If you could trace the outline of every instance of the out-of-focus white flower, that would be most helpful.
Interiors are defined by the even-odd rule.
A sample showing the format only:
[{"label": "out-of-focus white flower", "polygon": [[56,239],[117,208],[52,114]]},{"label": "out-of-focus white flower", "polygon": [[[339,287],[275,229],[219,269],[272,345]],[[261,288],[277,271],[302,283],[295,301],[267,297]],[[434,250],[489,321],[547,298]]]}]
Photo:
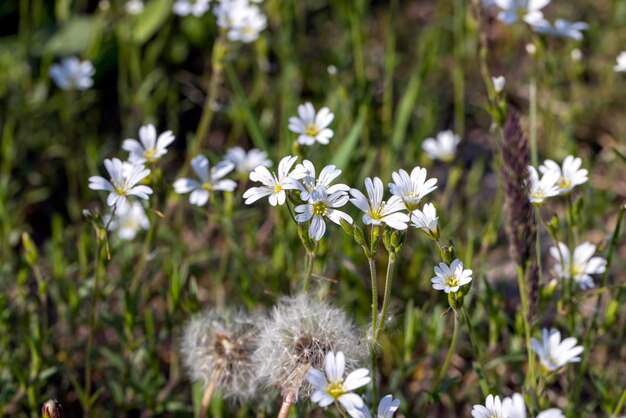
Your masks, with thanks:
[{"label": "out-of-focus white flower", "polygon": [[571,51],[570,55],[573,61],[581,61],[581,60],[583,56],[582,52],[579,48],[575,48]]},{"label": "out-of-focus white flower", "polygon": [[423,149],[431,159],[435,160],[436,159],[449,163],[454,159],[456,152],[458,143],[460,142],[460,137],[449,130],[447,130],[437,134],[436,139],[432,138],[428,138],[423,141],[422,146]]},{"label": "out-of-focus white flower", "polygon": [[583,39],[583,35],[582,31],[589,29],[589,25],[585,22],[572,22],[562,19],[556,19],[553,26],[549,21],[541,20],[534,23],[531,26],[535,32],[553,36],[563,37],[579,41]]},{"label": "out-of-focus white flower", "polygon": [[353,219],[347,214],[336,209],[343,206],[348,202],[349,198],[346,192],[340,191],[329,194],[325,188],[321,186],[314,189],[311,193],[307,204],[296,206],[294,210],[297,214],[294,219],[300,223],[311,221],[309,229],[309,236],[317,241],[321,240],[326,230],[326,226],[324,218],[328,218],[333,222],[339,225],[343,219],[352,225]]},{"label": "out-of-focus white flower", "polygon": [[416,209],[411,213],[412,226],[421,229],[430,237],[435,240],[437,240],[439,236],[438,218],[435,207],[432,203],[424,204],[423,211]]},{"label": "out-of-focus white flower", "polygon": [[566,157],[562,165],[562,168],[555,162],[551,160],[544,161],[544,164],[539,167],[539,171],[543,174],[552,171],[558,173],[557,185],[561,194],[567,194],[575,187],[588,181],[588,170],[584,169],[581,169],[582,163],[581,159],[570,155]]},{"label": "out-of-focus white flower", "polygon": [[498,15],[498,19],[508,26],[520,20],[522,20],[531,25],[539,21],[543,20],[543,13],[540,11],[549,4],[551,0],[495,0],[495,4],[502,10]]},{"label": "out-of-focus white flower", "polygon": [[322,407],[326,407],[335,402],[337,402],[347,411],[357,410],[363,407],[364,403],[362,399],[359,395],[352,393],[352,391],[368,384],[371,380],[368,369],[362,368],[352,371],[344,380],[345,362],[345,358],[342,352],[335,353],[330,351],[326,354],[325,363],[325,373],[317,369],[313,368],[309,369],[307,379],[316,389],[310,399]]},{"label": "out-of-focus white flower", "polygon": [[202,155],[198,155],[192,159],[191,164],[194,171],[201,181],[199,182],[190,178],[182,178],[175,181],[173,185],[175,192],[179,194],[191,193],[189,200],[191,204],[198,206],[202,206],[206,204],[212,191],[234,191],[237,183],[230,179],[221,179],[234,169],[234,164],[229,161],[223,161],[219,163],[211,169],[208,159]]},{"label": "out-of-focus white flower", "polygon": [[393,183],[389,183],[388,185],[392,194],[401,198],[410,212],[417,209],[419,203],[422,198],[437,188],[437,179],[426,179],[427,174],[427,170],[418,166],[413,169],[410,175],[404,170],[400,170],[392,173]]},{"label": "out-of-focus white flower", "polygon": [[538,356],[542,365],[549,371],[554,371],[569,363],[578,362],[581,360],[580,355],[583,351],[583,346],[576,346],[577,342],[576,338],[570,337],[561,341],[561,333],[556,329],[547,330],[545,327],[542,331],[542,341],[532,338],[531,341],[531,348]]},{"label": "out-of-focus white flower", "polygon": [[253,187],[247,190],[243,195],[246,204],[251,204],[264,197],[269,196],[269,202],[272,206],[283,205],[286,199],[286,194],[285,190],[297,190],[299,187],[299,183],[291,177],[290,170],[297,159],[297,156],[286,156],[279,162],[278,169],[278,175],[270,173],[268,169],[262,165],[256,167],[250,174],[250,181],[260,182],[264,185],[260,187]]},{"label": "out-of-focus white flower", "polygon": [[617,72],[626,72],[626,51],[623,51],[618,55],[617,60],[616,58],[617,63],[614,67],[614,71]]},{"label": "out-of-focus white flower", "polygon": [[309,200],[312,191],[316,188],[323,187],[329,195],[340,191],[347,192],[351,189],[348,185],[340,183],[331,186],[330,183],[341,174],[341,170],[332,165],[325,166],[321,171],[318,178],[316,178],[316,171],[314,165],[308,160],[304,160],[302,164],[298,164],[292,172],[291,177],[298,180],[298,189],[301,191],[300,198],[305,201]]},{"label": "out-of-focus white flower", "polygon": [[466,269],[463,268],[463,264],[459,259],[455,259],[449,266],[443,262],[433,268],[436,276],[431,279],[433,289],[438,290],[442,290],[446,293],[454,293],[458,291],[460,287],[469,283],[472,279],[472,270]]},{"label": "out-of-focus white flower", "polygon": [[[522,395],[518,393],[514,393],[511,397],[506,397],[502,402],[503,408],[508,411],[508,418],[527,418],[525,403],[524,399]],[[565,418],[561,410],[556,408],[552,408],[542,412],[537,415],[537,418]]]},{"label": "out-of-focus white flower", "polygon": [[255,170],[258,166],[268,167],[272,167],[272,162],[267,157],[267,153],[254,148],[247,152],[242,147],[235,147],[228,149],[224,159],[233,162],[235,165],[236,171],[243,174],[248,174]]},{"label": "out-of-focus white flower", "polygon": [[536,54],[537,50],[537,48],[535,44],[533,43],[527,43],[525,47],[526,51],[529,56],[533,56]]},{"label": "out-of-focus white flower", "polygon": [[369,225],[376,225],[385,224],[394,229],[401,230],[405,230],[410,219],[407,214],[399,212],[405,210],[405,206],[401,198],[394,195],[386,202],[383,201],[384,188],[381,180],[377,176],[373,180],[369,177],[365,179],[365,185],[368,197],[367,199],[362,192],[357,189],[351,189],[350,192],[353,198],[349,200],[359,209],[364,212],[363,219],[364,224]]},{"label": "out-of-focus white flower", "polygon": [[267,18],[256,5],[251,4],[246,0],[222,0],[214,10],[217,20],[218,26],[223,29],[227,30],[227,36],[230,41],[240,41],[245,43],[249,43],[258,39],[260,32],[264,30],[267,26]]},{"label": "out-of-focus white flower", "polygon": [[126,13],[130,15],[137,15],[141,13],[144,9],[144,4],[142,0],[128,0],[125,4],[124,8],[125,8]]},{"label": "out-of-focus white flower", "polygon": [[507,409],[505,409],[499,397],[489,394],[486,399],[485,405],[474,405],[471,413],[473,418],[509,418],[509,414]]},{"label": "out-of-focus white flower", "polygon": [[142,204],[138,202],[134,202],[126,208],[120,211],[117,211],[112,219],[110,214],[103,218],[105,226],[108,224],[108,229],[111,231],[116,231],[120,239],[125,240],[133,240],[138,232],[142,229],[146,230],[151,226]]},{"label": "out-of-focus white flower", "polygon": [[334,114],[326,107],[321,108],[317,114],[311,102],[307,102],[298,106],[298,117],[289,117],[289,129],[293,132],[299,134],[297,142],[302,145],[312,145],[316,142],[327,145],[334,134],[332,130],[328,128],[334,118]]},{"label": "out-of-focus white flower", "polygon": [[139,141],[135,139],[125,139],[121,147],[130,153],[129,157],[129,161],[134,164],[154,163],[167,153],[167,147],[176,139],[171,131],[165,131],[157,137],[156,128],[151,124],[142,126],[139,130]]},{"label": "out-of-focus white flower", "polygon": [[[400,402],[398,399],[393,399],[392,395],[385,395],[379,403],[377,411],[376,418],[392,418],[395,413],[399,408]],[[347,411],[352,418],[373,418],[366,404],[364,404],[361,408],[354,410]]]},{"label": "out-of-focus white flower", "polygon": [[528,194],[530,202],[537,206],[541,206],[547,198],[557,196],[560,192],[556,182],[559,180],[559,173],[552,171],[545,172],[540,180],[537,170],[534,167],[530,166],[528,167],[529,173],[529,190]]},{"label": "out-of-focus white flower", "polygon": [[150,170],[141,165],[134,165],[124,162],[116,158],[103,160],[105,167],[110,177],[110,181],[100,176],[93,176],[89,178],[89,188],[93,190],[102,190],[110,192],[107,198],[107,206],[116,206],[116,211],[123,211],[127,209],[128,203],[128,196],[132,195],[147,200],[153,191],[150,187],[138,184],[150,174]]},{"label": "out-of-focus white flower", "polygon": [[557,262],[555,269],[559,278],[568,280],[572,279],[578,284],[581,289],[586,289],[594,287],[594,283],[591,275],[604,273],[606,269],[607,260],[601,257],[593,257],[596,251],[596,246],[588,242],[585,242],[576,247],[572,258],[568,248],[563,242],[558,242],[558,248],[554,246],[550,248],[550,253]]},{"label": "out-of-focus white flower", "polygon": [[492,77],[492,80],[496,93],[501,94],[504,89],[506,80],[504,76],[498,76],[496,77]]},{"label": "out-of-focus white flower", "polygon": [[95,73],[95,69],[90,61],[81,61],[76,57],[67,57],[69,58],[64,58],[60,64],[54,64],[50,67],[49,74],[57,86],[64,90],[86,90],[93,86],[93,80],[92,78]]},{"label": "out-of-focus white flower", "polygon": [[193,15],[199,17],[203,15],[208,11],[209,7],[210,0],[176,0],[172,7],[173,13],[180,16],[184,16]]}]

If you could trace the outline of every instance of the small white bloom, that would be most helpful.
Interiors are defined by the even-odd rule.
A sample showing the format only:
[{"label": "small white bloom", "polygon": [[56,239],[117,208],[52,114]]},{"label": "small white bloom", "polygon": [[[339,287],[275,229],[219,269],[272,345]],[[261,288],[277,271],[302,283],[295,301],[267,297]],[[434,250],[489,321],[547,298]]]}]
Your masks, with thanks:
[{"label": "small white bloom", "polygon": [[504,76],[498,76],[496,77],[492,77],[492,80],[496,93],[501,94],[504,89],[506,80]]},{"label": "small white bloom", "polygon": [[566,157],[561,168],[557,163],[551,160],[547,160],[539,167],[539,171],[543,174],[552,171],[558,173],[557,185],[561,194],[567,194],[575,187],[588,181],[588,170],[584,169],[581,169],[582,161],[581,159],[570,155]]},{"label": "small white bloom", "polygon": [[255,170],[258,166],[268,167],[272,167],[272,162],[267,157],[267,153],[254,148],[247,152],[242,147],[235,147],[228,149],[224,159],[233,162],[235,165],[236,171],[243,174],[248,174]]},{"label": "small white bloom", "polygon": [[431,279],[433,289],[438,290],[442,290],[446,293],[454,293],[458,291],[460,287],[469,283],[472,279],[472,270],[466,269],[463,268],[463,264],[459,259],[455,259],[449,266],[443,262],[433,268],[436,276]]},{"label": "small white bloom", "polygon": [[583,351],[583,346],[576,346],[577,342],[576,338],[570,337],[561,341],[561,333],[556,329],[549,329],[544,328],[542,331],[542,340],[540,341],[534,338],[531,339],[531,348],[538,356],[542,365],[549,371],[554,371],[569,363],[578,362],[581,360],[579,356]]},{"label": "small white bloom", "polygon": [[192,159],[191,164],[194,171],[201,181],[199,182],[190,178],[182,178],[175,181],[173,185],[175,192],[179,194],[191,193],[189,200],[191,204],[198,206],[202,206],[206,204],[209,199],[210,192],[218,190],[223,191],[234,191],[237,183],[229,179],[221,179],[234,169],[234,164],[229,161],[223,161],[219,163],[211,169],[208,159],[202,155],[198,155]]},{"label": "small white bloom", "polygon": [[388,185],[392,194],[401,198],[404,202],[408,210],[412,211],[416,209],[418,204],[422,198],[437,188],[437,179],[426,179],[427,173],[426,168],[416,167],[412,171],[410,175],[404,170],[400,170],[392,173],[393,183],[389,183]]},{"label": "small white bloom", "polygon": [[306,103],[298,106],[298,117],[289,117],[289,129],[293,132],[299,134],[297,142],[302,145],[313,145],[316,141],[322,144],[328,144],[334,134],[332,130],[328,128],[334,118],[334,114],[326,107],[321,108],[317,114],[311,102]]},{"label": "small white bloom", "polygon": [[246,204],[251,204],[264,197],[269,196],[269,202],[272,206],[283,205],[286,200],[286,194],[285,190],[297,190],[299,186],[298,182],[290,176],[290,169],[298,158],[295,156],[286,156],[279,162],[278,169],[278,176],[272,173],[263,165],[257,166],[250,174],[250,181],[260,182],[264,185],[260,187],[253,187],[247,190],[243,195]]},{"label": "small white bloom", "polygon": [[[385,395],[379,403],[377,411],[376,418],[392,418],[395,413],[399,409],[400,401],[397,399],[393,399],[392,395]],[[366,404],[364,404],[361,408],[354,410],[349,410],[348,413],[352,418],[373,418]]]},{"label": "small white bloom", "polygon": [[295,209],[296,214],[295,220],[300,223],[311,221],[309,229],[309,236],[317,241],[321,240],[326,230],[325,217],[339,225],[343,219],[352,225],[353,219],[347,214],[336,209],[343,206],[350,200],[347,193],[343,191],[339,191],[329,194],[325,188],[320,186],[313,190],[310,195],[310,198],[307,204],[296,206]]},{"label": "small white bloom", "polygon": [[128,0],[125,4],[125,11],[130,15],[136,15],[141,14],[144,9],[144,4],[142,0]]},{"label": "small white bloom", "polygon": [[537,170],[534,167],[530,166],[528,167],[529,173],[529,189],[528,194],[530,202],[537,206],[541,206],[547,198],[557,196],[560,192],[556,182],[559,180],[559,173],[552,171],[546,171],[540,180]]},{"label": "small white bloom", "polygon": [[89,188],[93,190],[102,190],[110,192],[107,198],[107,206],[116,206],[116,211],[124,211],[128,204],[128,196],[133,195],[147,200],[153,191],[150,187],[138,184],[150,174],[150,170],[141,165],[132,165],[128,163],[124,163],[115,157],[111,160],[105,158],[104,163],[105,167],[110,177],[110,181],[100,176],[93,176],[89,178]]},{"label": "small white bloom", "polygon": [[558,242],[558,248],[554,246],[550,248],[550,253],[557,262],[555,269],[559,278],[564,279],[574,279],[581,289],[586,289],[594,287],[594,283],[591,275],[605,273],[607,261],[601,257],[593,257],[596,251],[596,246],[588,242],[584,242],[575,248],[572,259],[568,248],[563,242]]},{"label": "small white bloom", "polygon": [[458,143],[460,142],[460,137],[449,130],[447,130],[437,134],[436,139],[430,138],[425,139],[422,144],[423,150],[427,153],[430,158],[434,160],[438,159],[448,163],[454,159],[456,152]]},{"label": "small white bloom", "polygon": [[423,211],[416,209],[411,213],[412,226],[421,229],[430,237],[434,239],[438,239],[439,234],[438,219],[435,207],[432,203],[424,204]]},{"label": "small white bloom", "polygon": [[373,180],[369,177],[365,179],[365,185],[368,196],[367,198],[357,189],[351,189],[350,192],[353,198],[349,200],[359,209],[364,212],[363,219],[364,224],[369,225],[376,225],[385,224],[394,229],[401,230],[407,229],[407,224],[410,220],[407,214],[399,212],[406,209],[402,199],[398,196],[393,196],[386,202],[383,201],[384,186],[380,178],[376,177]]},{"label": "small white bloom", "polygon": [[90,61],[81,61],[76,57],[69,57],[62,60],[61,64],[53,64],[50,69],[49,73],[56,85],[63,90],[86,90],[93,86],[93,80],[92,78],[95,73],[95,69]]},{"label": "small white bloom", "polygon": [[473,418],[509,418],[509,414],[507,409],[504,406],[498,396],[494,396],[490,394],[486,399],[485,405],[474,405],[471,413]]},{"label": "small white bloom", "polygon": [[617,60],[616,58],[617,63],[614,67],[614,71],[617,72],[626,72],[626,51],[623,51],[618,55]]},{"label": "small white bloom", "polygon": [[171,130],[164,132],[157,137],[157,133],[155,127],[151,124],[142,126],[139,130],[139,142],[135,139],[125,139],[121,147],[130,153],[129,157],[129,161],[134,164],[154,163],[167,153],[167,147],[173,142],[175,138]]},{"label": "small white bloom", "polygon": [[103,220],[105,225],[109,225],[107,230],[116,231],[120,239],[125,240],[133,240],[138,232],[142,229],[146,230],[151,225],[142,204],[138,202],[134,202],[123,210],[116,212],[112,220],[110,215],[105,216]]},{"label": "small white bloom", "polygon": [[577,62],[582,60],[581,59],[583,58],[583,54],[581,50],[578,48],[573,48],[570,54],[572,60]]},{"label": "small white bloom", "polygon": [[566,418],[562,411],[560,409],[556,408],[550,408],[550,409],[540,412],[537,416],[537,418]]},{"label": "small white bloom", "polygon": [[359,395],[352,393],[352,391],[368,384],[371,380],[368,369],[362,368],[352,371],[344,380],[345,362],[345,358],[343,353],[339,351],[336,355],[331,350],[326,354],[325,363],[325,374],[320,370],[313,368],[309,369],[307,380],[317,389],[312,395],[310,399],[321,407],[326,407],[337,401],[346,411],[356,410],[363,407],[364,403],[362,399]]},{"label": "small white bloom", "polygon": [[230,41],[240,41],[245,43],[249,43],[258,39],[260,32],[264,30],[267,26],[267,18],[256,5],[252,5],[246,0],[222,0],[214,10],[218,25],[221,28],[227,30],[227,36]]},{"label": "small white bloom", "polygon": [[585,22],[572,22],[562,19],[556,19],[554,26],[545,20],[540,20],[532,24],[531,27],[535,32],[558,37],[563,37],[579,41],[583,39],[583,35],[582,31],[589,29],[589,25]]},{"label": "small white bloom", "polygon": [[495,0],[496,5],[502,10],[498,15],[498,19],[508,26],[520,20],[522,20],[531,25],[539,21],[543,20],[543,13],[540,11],[549,4],[551,0]]},{"label": "small white bloom", "polygon": [[318,178],[316,178],[316,171],[314,165],[308,160],[304,160],[302,164],[297,165],[291,175],[292,178],[299,180],[298,184],[298,188],[301,192],[299,197],[304,201],[309,201],[311,192],[316,188],[323,187],[329,195],[339,191],[346,192],[350,190],[349,186],[341,183],[333,185],[329,185],[343,172],[332,165],[325,166],[321,171]]},{"label": "small white bloom", "polygon": [[176,0],[172,7],[173,13],[180,16],[187,16],[191,14],[195,16],[199,17],[205,14],[209,8],[210,0]]},{"label": "small white bloom", "polygon": [[[524,399],[522,395],[518,393],[514,393],[511,398],[507,397],[502,401],[503,408],[509,412],[509,418],[527,418],[525,403]],[[565,418],[561,410],[555,408],[551,408],[542,412],[537,415],[537,418]]]}]

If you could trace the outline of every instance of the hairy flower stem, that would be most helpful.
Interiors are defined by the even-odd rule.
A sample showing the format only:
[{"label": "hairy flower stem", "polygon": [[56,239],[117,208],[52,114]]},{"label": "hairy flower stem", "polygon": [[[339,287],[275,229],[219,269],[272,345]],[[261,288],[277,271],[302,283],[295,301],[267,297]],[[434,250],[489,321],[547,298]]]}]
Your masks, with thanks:
[{"label": "hairy flower stem", "polygon": [[390,299],[391,290],[393,279],[396,256],[396,252],[389,252],[387,270],[385,282],[385,287],[383,303],[377,330],[376,331],[374,336],[377,343],[384,327],[388,310]]},{"label": "hairy flower stem", "polygon": [[283,397],[283,401],[281,407],[277,416],[277,418],[287,418],[289,414],[291,407],[293,404],[295,400],[295,395],[292,391],[288,391]]},{"label": "hairy flower stem", "polygon": [[315,252],[307,251],[307,257],[305,263],[305,274],[303,284],[303,290],[305,293],[308,292],[312,275],[314,265],[315,257]]},{"label": "hairy flower stem", "polygon": [[470,318],[465,307],[461,307],[461,313],[465,320],[467,326],[471,344],[474,352],[477,359],[474,366],[476,370],[479,380],[480,387],[482,392],[485,397],[490,393],[490,387],[486,379],[485,375],[484,368],[480,359],[481,347],[480,349],[479,341],[476,334]]},{"label": "hairy flower stem", "polygon": [[456,348],[458,343],[459,329],[458,312],[455,310],[453,310],[454,324],[452,339],[450,345],[446,358],[437,378],[434,388],[438,394],[440,384],[445,377],[449,368],[453,354],[456,352]]},{"label": "hairy flower stem", "polygon": [[372,291],[371,289],[372,295],[372,330],[376,330],[377,326],[378,304],[378,291],[377,287],[378,285],[377,280],[376,261],[374,257],[370,257],[372,258],[368,258],[368,262],[369,266],[371,283]]}]

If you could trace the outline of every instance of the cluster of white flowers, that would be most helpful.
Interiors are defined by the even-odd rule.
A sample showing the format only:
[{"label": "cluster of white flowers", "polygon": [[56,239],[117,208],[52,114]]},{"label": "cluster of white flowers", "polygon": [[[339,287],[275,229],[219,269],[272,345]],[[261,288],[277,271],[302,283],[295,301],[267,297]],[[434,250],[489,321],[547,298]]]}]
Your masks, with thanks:
[{"label": "cluster of white flowers", "polygon": [[[527,418],[526,408],[523,396],[518,393],[514,393],[511,398],[507,397],[501,400],[499,396],[488,395],[484,405],[474,405],[471,413],[473,418]],[[561,410],[556,408],[552,408],[541,412],[537,416],[537,418],[566,418]]]},{"label": "cluster of white flowers", "polygon": [[60,88],[64,90],[87,90],[93,86],[93,76],[95,73],[95,69],[90,61],[80,61],[80,59],[76,57],[69,57],[63,59],[60,64],[53,64],[50,68],[49,73],[55,84]]},{"label": "cluster of white flowers", "polygon": [[531,166],[528,167],[529,171],[529,188],[528,193],[529,199],[534,205],[541,206],[547,198],[570,193],[574,187],[581,185],[588,181],[588,171],[581,168],[582,164],[582,159],[570,155],[566,157],[561,167],[553,160],[547,160],[539,167],[542,177],[540,178],[537,169]]}]

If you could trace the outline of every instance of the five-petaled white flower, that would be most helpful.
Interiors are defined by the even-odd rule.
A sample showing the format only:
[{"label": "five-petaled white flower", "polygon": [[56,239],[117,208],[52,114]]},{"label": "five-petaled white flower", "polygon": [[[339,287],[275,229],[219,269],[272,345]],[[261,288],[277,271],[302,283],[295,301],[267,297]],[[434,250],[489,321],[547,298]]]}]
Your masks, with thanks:
[{"label": "five-petaled white flower", "polygon": [[109,191],[107,202],[108,206],[115,206],[116,210],[123,211],[127,209],[128,201],[128,196],[134,195],[142,199],[148,199],[153,190],[147,186],[138,184],[150,174],[150,170],[141,165],[133,165],[114,158],[104,160],[105,167],[110,177],[110,181],[100,176],[93,176],[89,178],[89,188],[93,190],[100,190]]},{"label": "five-petaled white flower", "polygon": [[541,20],[534,23],[531,26],[535,32],[558,37],[563,37],[579,41],[583,39],[583,35],[582,31],[589,29],[589,25],[585,22],[572,22],[562,19],[556,19],[553,26],[549,21]]},{"label": "five-petaled white flower", "polygon": [[60,64],[53,64],[50,68],[49,73],[56,85],[63,90],[86,90],[93,86],[93,80],[92,78],[95,73],[95,69],[90,61],[81,61],[76,57],[67,57],[69,58],[64,58]]},{"label": "five-petaled white flower", "polygon": [[248,174],[255,170],[258,166],[268,167],[272,167],[272,161],[267,158],[267,153],[254,148],[247,152],[239,146],[228,149],[224,159],[233,162],[235,165],[236,171],[243,174]]},{"label": "five-petaled white flower", "polygon": [[210,0],[176,0],[172,7],[173,13],[180,16],[186,16],[191,14],[198,17],[203,15],[208,11],[209,7]]},{"label": "five-petaled white flower", "polygon": [[444,162],[448,163],[452,161],[456,153],[458,143],[460,142],[460,137],[448,129],[437,134],[436,139],[432,138],[428,138],[423,141],[422,146],[423,149],[432,160],[438,159]]},{"label": "five-petaled white flower", "polygon": [[173,142],[175,138],[172,131],[166,131],[162,133],[157,137],[157,133],[155,127],[151,124],[142,126],[139,130],[139,141],[135,139],[127,139],[123,141],[122,148],[130,153],[129,157],[129,161],[134,164],[154,163],[167,153],[167,147]]},{"label": "five-petaled white flower", "polygon": [[474,405],[471,413],[473,418],[509,418],[509,413],[508,409],[506,409],[498,396],[494,396],[490,394],[486,397],[485,405]]},{"label": "five-petaled white flower", "polygon": [[557,262],[555,269],[559,278],[564,279],[572,279],[578,284],[581,289],[588,289],[594,287],[594,283],[591,275],[604,273],[606,269],[607,260],[601,257],[593,257],[596,251],[596,246],[588,242],[585,242],[576,247],[572,258],[568,248],[563,242],[558,242],[558,248],[554,246],[550,248],[550,253]]},{"label": "five-petaled white flower", "polygon": [[362,192],[357,189],[351,189],[350,192],[353,198],[349,200],[359,209],[364,212],[363,219],[364,224],[369,225],[376,225],[385,224],[394,229],[403,230],[407,229],[407,224],[410,220],[408,215],[400,212],[406,209],[404,204],[401,198],[394,195],[387,202],[383,201],[384,186],[381,180],[375,176],[373,180],[369,177],[365,179],[365,185],[368,196],[367,199]]},{"label": "five-petaled white flower", "polygon": [[430,237],[435,240],[437,240],[439,236],[439,232],[438,219],[435,207],[432,203],[424,204],[423,211],[416,209],[412,211],[411,216],[412,226],[421,229]]},{"label": "five-petaled white flower", "polygon": [[149,229],[150,223],[142,204],[138,202],[134,202],[126,208],[120,211],[116,211],[115,216],[108,215],[104,217],[104,224],[107,225],[110,231],[116,231],[120,239],[125,240],[133,240],[140,229]]},{"label": "five-petaled white flower", "polygon": [[[527,418],[525,403],[524,399],[522,395],[518,393],[514,393],[511,397],[507,397],[503,399],[502,404],[504,409],[508,411],[508,418]],[[561,410],[556,408],[552,408],[542,412],[537,415],[537,418],[565,418]]]},{"label": "five-petaled white flower", "polygon": [[330,351],[326,354],[325,361],[325,374],[320,370],[313,368],[309,369],[307,379],[310,384],[316,388],[315,392],[311,395],[311,400],[316,403],[321,407],[326,407],[337,401],[345,410],[350,411],[357,410],[363,407],[364,403],[362,399],[359,395],[352,393],[352,391],[368,384],[371,380],[368,369],[364,368],[357,369],[348,374],[344,380],[345,362],[345,358],[342,352],[335,353]]},{"label": "five-petaled white flower", "polygon": [[551,160],[545,160],[543,165],[539,166],[539,171],[543,174],[549,171],[553,171],[558,173],[559,177],[557,181],[557,185],[561,194],[567,194],[575,187],[588,181],[588,170],[584,169],[581,169],[582,163],[582,159],[571,155],[566,157],[562,165],[562,168],[555,162]]},{"label": "five-petaled white flower", "polygon": [[[379,403],[377,411],[376,418],[392,418],[395,413],[398,409],[400,405],[400,401],[397,399],[393,399],[392,395],[385,395]],[[356,410],[349,410],[348,413],[352,418],[372,418],[368,406],[364,404],[362,407]]]},{"label": "five-petaled white flower", "polygon": [[250,174],[250,181],[260,182],[264,185],[260,187],[253,187],[247,190],[243,195],[246,204],[251,204],[264,197],[269,196],[269,202],[272,206],[283,205],[286,200],[286,194],[285,190],[295,190],[299,188],[298,182],[290,176],[290,169],[298,158],[295,156],[286,156],[279,162],[278,169],[278,175],[272,173],[263,165],[256,167]]},{"label": "five-petaled white flower", "polygon": [[218,25],[221,28],[227,30],[227,36],[230,41],[240,41],[245,43],[249,43],[258,39],[260,32],[264,30],[267,26],[267,18],[256,5],[251,4],[246,0],[222,0],[214,10]]},{"label": "five-petaled white flower", "polygon": [[545,201],[545,199],[559,195],[560,191],[557,182],[560,176],[558,172],[550,171],[545,172],[540,180],[537,170],[534,167],[530,166],[528,167],[529,173],[529,185],[528,196],[530,202],[537,206],[541,206]]},{"label": "five-petaled white flower", "polygon": [[221,179],[234,169],[234,164],[229,161],[223,161],[219,163],[211,169],[208,159],[202,155],[198,155],[192,159],[191,164],[194,171],[201,181],[199,182],[190,178],[182,178],[175,181],[173,185],[175,192],[179,194],[183,194],[191,192],[189,200],[191,204],[199,206],[205,205],[209,199],[210,192],[218,190],[223,191],[234,191],[236,187],[236,182],[230,179]]},{"label": "five-petaled white flower", "polygon": [[498,19],[508,26],[520,20],[522,20],[528,24],[532,25],[543,20],[543,13],[540,11],[550,3],[550,0],[495,0],[495,4],[502,9],[498,15]]},{"label": "five-petaled white flower", "polygon": [[350,200],[347,193],[343,191],[339,191],[329,194],[324,187],[320,186],[312,191],[307,204],[296,206],[295,211],[297,214],[294,219],[299,223],[303,223],[310,220],[309,236],[317,241],[321,240],[325,232],[326,228],[324,217],[326,217],[335,223],[340,224],[343,219],[352,225],[353,219],[347,214],[336,209],[343,206]]},{"label": "five-petaled white flower", "polygon": [[561,333],[556,329],[547,330],[545,327],[542,331],[542,341],[532,338],[531,341],[531,348],[538,356],[542,365],[549,371],[554,371],[569,363],[578,362],[581,360],[580,355],[584,350],[582,346],[576,346],[577,342],[576,338],[572,337],[567,338],[561,341]]},{"label": "five-petaled white flower", "polygon": [[624,51],[620,53],[616,59],[616,64],[614,67],[614,71],[617,72],[626,72],[626,51]]},{"label": "five-petaled white flower", "polygon": [[415,167],[412,171],[410,175],[404,170],[400,170],[392,173],[393,183],[389,183],[388,185],[392,194],[401,198],[410,212],[417,209],[419,203],[422,198],[437,188],[437,179],[430,179],[426,180],[427,172],[425,168]]},{"label": "five-petaled white flower", "polygon": [[298,180],[298,188],[300,191],[300,198],[304,201],[309,201],[311,192],[316,188],[323,187],[329,195],[339,191],[347,192],[351,189],[348,185],[339,183],[341,184],[329,185],[343,172],[332,165],[325,166],[321,171],[318,178],[316,178],[316,170],[312,163],[308,160],[304,160],[302,164],[298,164],[292,172],[291,177]]},{"label": "five-petaled white flower", "polygon": [[455,259],[449,266],[443,262],[439,263],[439,266],[435,266],[434,269],[436,276],[431,279],[433,289],[438,290],[442,290],[446,293],[454,293],[458,291],[460,287],[465,285],[472,281],[472,270],[463,268],[463,264],[459,259]]},{"label": "five-petaled white flower", "polygon": [[322,107],[317,114],[311,102],[306,103],[298,106],[298,117],[289,117],[289,129],[293,132],[299,134],[297,142],[302,145],[313,145],[316,141],[322,144],[328,144],[334,133],[328,127],[333,120],[335,115],[326,107]]}]

